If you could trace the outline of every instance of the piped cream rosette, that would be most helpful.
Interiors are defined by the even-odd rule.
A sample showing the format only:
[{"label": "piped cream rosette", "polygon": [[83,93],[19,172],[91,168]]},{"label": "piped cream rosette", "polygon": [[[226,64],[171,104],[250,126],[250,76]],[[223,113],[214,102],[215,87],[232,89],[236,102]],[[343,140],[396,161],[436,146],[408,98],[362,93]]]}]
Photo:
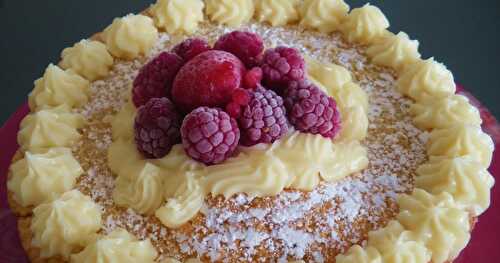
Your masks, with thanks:
[{"label": "piped cream rosette", "polygon": [[[206,166],[193,160],[186,155],[181,145],[175,145],[166,157],[156,160],[145,160],[137,151],[130,132],[124,130],[132,130],[133,117],[136,110],[132,104],[126,104],[112,122],[113,135],[114,141],[109,149],[108,156],[110,168],[117,176],[117,186],[114,191],[115,202],[120,205],[133,208],[138,212],[148,214],[154,211],[156,216],[168,227],[177,228],[197,215],[207,194],[222,195],[229,198],[239,193],[244,193],[253,197],[261,197],[277,195],[286,188],[310,191],[322,181],[333,182],[364,169],[368,164],[367,152],[360,142],[366,135],[368,120],[366,114],[368,107],[367,95],[360,87],[353,83],[350,74],[346,69],[334,64],[323,64],[309,59],[311,66],[310,74],[321,87],[338,101],[341,113],[346,119],[343,126],[344,134],[335,140],[328,139],[315,135],[293,132],[271,145],[258,145],[251,147],[240,147],[239,155],[219,165]],[[167,204],[161,205],[165,199]],[[158,193],[161,189],[163,194]]]}]

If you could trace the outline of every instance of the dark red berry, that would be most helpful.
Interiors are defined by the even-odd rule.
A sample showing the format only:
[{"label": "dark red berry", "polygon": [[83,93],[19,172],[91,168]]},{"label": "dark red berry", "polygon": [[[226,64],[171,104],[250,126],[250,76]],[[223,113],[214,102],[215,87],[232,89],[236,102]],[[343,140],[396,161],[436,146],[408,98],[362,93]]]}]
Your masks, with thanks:
[{"label": "dark red berry", "polygon": [[240,132],[235,119],[231,118],[227,113],[217,108],[199,107],[187,115],[184,120],[181,128],[182,140],[184,148],[187,154],[195,160],[202,162],[207,165],[211,165],[220,163],[232,156],[239,142],[240,136]]},{"label": "dark red berry", "polygon": [[278,93],[282,93],[290,81],[300,81],[304,79],[306,75],[305,68],[305,62],[298,50],[286,47],[278,47],[273,49],[269,49],[265,52],[261,66],[263,71],[263,82],[266,86],[276,90]]},{"label": "dark red berry", "polygon": [[211,50],[211,48],[207,42],[205,40],[197,38],[190,38],[192,39],[188,39],[177,45],[171,50],[185,60],[186,62],[190,60],[196,56],[206,51]]},{"label": "dark red berry", "polygon": [[135,133],[135,140],[137,148],[146,158],[161,158],[167,155],[170,151],[172,146],[180,142],[180,127],[181,119],[179,114],[177,113],[173,104],[168,98],[152,98],[149,102],[139,108],[135,121],[134,127]]},{"label": "dark red berry", "polygon": [[248,104],[250,99],[250,93],[243,89],[236,89],[233,93],[232,98],[232,102],[234,102],[238,104],[239,105],[244,106]]},{"label": "dark red berry", "polygon": [[241,112],[241,105],[235,102],[230,102],[226,107],[226,111],[230,116],[234,118],[238,118],[240,116]]},{"label": "dark red berry", "polygon": [[315,134],[319,134],[327,138],[334,138],[340,130],[340,115],[335,101],[321,90],[317,87],[306,80],[296,82],[296,81],[290,83],[284,94],[285,106],[288,112],[289,119],[296,129],[302,132]]},{"label": "dark red berry", "polygon": [[238,120],[241,132],[241,142],[243,145],[250,146],[260,143],[272,143],[287,134],[288,130],[288,122],[286,118],[286,111],[284,105],[283,99],[271,90],[267,90],[262,87],[258,87],[251,94],[251,98],[249,104],[244,107],[240,117]]},{"label": "dark red berry", "polygon": [[181,58],[175,54],[166,52],[163,52],[144,66],[140,71],[133,83],[132,95],[132,99],[137,108],[147,103],[151,98],[170,97],[170,93],[175,76],[183,64],[183,62]]},{"label": "dark red berry", "polygon": [[175,79],[172,91],[172,99],[177,106],[186,113],[200,106],[217,107],[224,108],[232,99],[232,95],[234,90],[240,87],[242,77],[245,72],[245,67],[239,59],[230,53],[224,51],[212,50],[203,53],[197,56],[184,65],[180,70]]},{"label": "dark red berry", "polygon": [[243,80],[243,84],[244,88],[249,89],[254,89],[261,83],[263,75],[263,70],[259,67],[255,67],[245,73]]},{"label": "dark red berry", "polygon": [[258,65],[259,57],[262,53],[264,49],[263,40],[256,34],[248,32],[236,31],[232,32],[224,35],[214,44],[214,49],[226,51],[231,53],[238,57],[248,68]]}]

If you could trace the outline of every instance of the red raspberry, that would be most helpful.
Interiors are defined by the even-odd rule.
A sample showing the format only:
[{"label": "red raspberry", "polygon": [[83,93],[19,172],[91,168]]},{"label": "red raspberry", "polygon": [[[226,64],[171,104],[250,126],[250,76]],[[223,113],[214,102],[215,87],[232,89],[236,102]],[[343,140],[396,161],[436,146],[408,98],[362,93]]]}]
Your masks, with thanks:
[{"label": "red raspberry", "polygon": [[288,122],[286,118],[286,111],[283,103],[283,99],[271,90],[267,90],[260,86],[255,91],[251,93],[251,98],[249,104],[243,108],[241,116],[238,120],[242,135],[241,141],[244,146],[251,146],[260,143],[272,143],[287,134],[288,130]]},{"label": "red raspberry", "polygon": [[192,39],[188,39],[177,45],[171,51],[175,53],[185,60],[186,62],[190,60],[196,56],[206,51],[211,50],[211,48],[207,42],[205,40],[197,38],[190,38]]},{"label": "red raspberry", "polygon": [[264,54],[263,62],[261,66],[263,71],[263,79],[266,86],[274,89],[280,93],[285,89],[290,81],[299,81],[304,79],[306,75],[305,72],[305,62],[298,50],[286,47],[278,47],[273,49],[268,49]]},{"label": "red raspberry", "polygon": [[297,82],[295,81],[290,83],[284,94],[285,104],[290,121],[297,130],[308,133],[319,134],[327,138],[334,138],[340,129],[340,115],[337,108],[336,102],[317,87],[306,80]]},{"label": "red raspberry", "polygon": [[152,98],[149,102],[139,108],[135,121],[134,127],[135,131],[135,140],[137,148],[146,158],[161,158],[167,155],[170,151],[173,145],[180,142],[180,115],[177,113],[173,104],[168,98]]},{"label": "red raspberry", "polygon": [[170,93],[175,76],[183,64],[183,62],[181,58],[175,54],[166,52],[163,52],[144,66],[140,71],[133,83],[132,95],[132,99],[137,108],[147,103],[151,98],[170,97]]},{"label": "red raspberry", "polygon": [[259,67],[254,67],[244,75],[243,82],[243,84],[244,88],[249,89],[253,89],[257,87],[259,83],[260,84],[261,84],[263,73],[262,69]]},{"label": "red raspberry", "polygon": [[224,107],[230,102],[234,90],[240,87],[242,77],[245,71],[245,67],[239,59],[228,52],[212,50],[202,53],[191,60],[181,68],[174,82],[172,93],[173,102],[184,111],[189,112],[194,109],[201,106],[216,107]]},{"label": "red raspberry", "polygon": [[182,141],[186,153],[194,159],[208,165],[218,164],[232,156],[238,144],[240,137],[240,131],[235,120],[223,111],[217,108],[199,107],[187,115],[184,120],[181,129]]},{"label": "red raspberry", "polygon": [[238,31],[234,31],[224,35],[214,44],[214,49],[226,51],[231,53],[238,57],[248,68],[250,68],[258,64],[259,58],[262,53],[264,49],[263,42],[259,35],[253,33],[247,32]]},{"label": "red raspberry", "polygon": [[242,106],[246,106],[249,102],[250,100],[250,96],[248,92],[246,90],[239,88],[234,91],[232,96],[232,100],[226,107],[226,111],[230,116],[234,118],[238,118],[240,115]]}]

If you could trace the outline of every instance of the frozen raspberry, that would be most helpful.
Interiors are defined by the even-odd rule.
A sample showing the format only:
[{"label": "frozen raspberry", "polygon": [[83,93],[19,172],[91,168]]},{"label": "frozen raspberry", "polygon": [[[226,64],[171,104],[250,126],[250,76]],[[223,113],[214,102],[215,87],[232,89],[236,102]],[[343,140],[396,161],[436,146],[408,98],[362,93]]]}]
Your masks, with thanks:
[{"label": "frozen raspberry", "polygon": [[135,133],[135,140],[137,148],[146,158],[161,158],[169,153],[173,145],[180,142],[180,125],[181,121],[180,116],[176,111],[172,102],[166,98],[152,98],[148,103],[140,107],[136,116],[134,125]]},{"label": "frozen raspberry", "polygon": [[232,100],[226,107],[226,111],[230,116],[234,118],[238,118],[240,116],[241,110],[242,107],[248,105],[248,104],[250,100],[250,95],[248,91],[244,89],[239,88],[234,91],[232,96]]},{"label": "frozen raspberry", "polygon": [[255,67],[245,73],[243,80],[243,84],[244,88],[249,89],[253,89],[257,87],[261,83],[263,75],[262,69],[259,67]]},{"label": "frozen raspberry", "polygon": [[152,98],[169,97],[173,82],[176,75],[183,63],[181,58],[175,54],[166,52],[163,52],[154,59],[145,65],[140,71],[133,83],[132,96],[133,101],[136,106],[139,107],[147,103]]},{"label": "frozen raspberry", "polygon": [[264,55],[261,67],[263,71],[263,81],[266,86],[274,89],[280,93],[284,91],[290,81],[299,81],[305,79],[305,62],[298,50],[286,47],[279,47],[267,50]]},{"label": "frozen raspberry", "polygon": [[214,45],[214,49],[226,51],[231,53],[238,57],[248,68],[250,68],[258,64],[259,58],[263,51],[264,47],[262,39],[256,34],[248,32],[236,31],[223,35]]},{"label": "frozen raspberry", "polygon": [[192,39],[188,39],[177,45],[171,50],[185,60],[186,62],[190,60],[196,56],[202,53],[211,49],[209,45],[205,40],[197,38],[190,38]]},{"label": "frozen raspberry", "polygon": [[217,108],[199,107],[187,115],[184,120],[181,129],[182,140],[184,148],[187,154],[194,159],[208,165],[218,164],[232,156],[238,144],[240,137],[240,132],[235,119],[231,118],[227,113]]},{"label": "frozen raspberry", "polygon": [[260,86],[256,90],[252,92],[249,104],[243,108],[240,118],[238,120],[241,131],[241,143],[246,146],[251,146],[260,143],[272,143],[285,135],[288,131],[288,122],[286,118],[286,111],[284,106],[283,99],[271,90],[267,90]]},{"label": "frozen raspberry", "polygon": [[284,94],[285,106],[288,112],[288,116],[290,121],[297,130],[308,133],[319,134],[327,138],[333,138],[340,131],[340,115],[337,108],[336,102],[317,87],[306,80],[296,82],[291,82],[286,90]]},{"label": "frozen raspberry", "polygon": [[231,100],[233,91],[241,86],[241,79],[245,72],[245,67],[239,59],[230,53],[223,51],[212,50],[202,53],[191,60],[181,68],[175,79],[172,91],[172,98],[174,103],[184,111],[189,112],[194,109],[201,106],[216,107],[224,108]]}]

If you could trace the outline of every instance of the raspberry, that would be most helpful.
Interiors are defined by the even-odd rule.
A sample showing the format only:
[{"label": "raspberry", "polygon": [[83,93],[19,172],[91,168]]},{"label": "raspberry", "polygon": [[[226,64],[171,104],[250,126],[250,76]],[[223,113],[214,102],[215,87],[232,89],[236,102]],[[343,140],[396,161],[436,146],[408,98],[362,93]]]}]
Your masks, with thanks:
[{"label": "raspberry", "polygon": [[196,56],[202,53],[211,49],[209,45],[205,40],[197,38],[190,38],[192,39],[188,39],[177,45],[171,51],[175,53],[185,60],[186,62],[190,60]]},{"label": "raspberry", "polygon": [[186,153],[194,159],[209,165],[220,163],[232,156],[238,144],[240,137],[240,131],[235,120],[223,111],[217,108],[199,107],[187,115],[184,120],[181,129],[182,141]]},{"label": "raspberry", "polygon": [[173,104],[168,98],[153,98],[144,105],[140,107],[136,116],[134,125],[135,133],[135,140],[137,148],[146,158],[161,158],[169,153],[173,145],[180,142],[180,115],[177,113]]},{"label": "raspberry", "polygon": [[264,54],[263,61],[261,66],[263,71],[263,79],[266,86],[274,89],[280,93],[285,89],[290,81],[299,81],[305,79],[305,61],[296,49],[285,47],[278,47],[276,48],[267,50]]},{"label": "raspberry", "polygon": [[181,58],[175,54],[166,52],[163,52],[154,59],[145,65],[140,71],[133,83],[132,95],[132,99],[137,108],[145,104],[152,98],[169,97],[173,82],[176,75],[183,63]]},{"label": "raspberry", "polygon": [[243,82],[243,84],[244,88],[249,89],[253,89],[257,87],[261,83],[263,75],[262,69],[259,67],[254,67],[244,75]]},{"label": "raspberry", "polygon": [[285,135],[288,131],[288,122],[286,118],[286,111],[283,103],[283,99],[271,90],[267,90],[260,86],[255,91],[251,93],[251,98],[249,104],[243,108],[241,116],[238,120],[242,135],[241,141],[244,146],[251,146],[260,143],[272,143]]},{"label": "raspberry", "polygon": [[250,68],[258,64],[259,58],[262,53],[264,49],[263,42],[259,35],[252,33],[248,32],[236,31],[232,32],[224,35],[218,39],[214,46],[214,49],[226,51],[231,53],[238,57],[248,68]]},{"label": "raspberry", "polygon": [[233,93],[232,97],[232,101],[238,104],[239,105],[244,106],[248,104],[250,100],[250,96],[248,92],[246,90],[242,89],[236,89]]},{"label": "raspberry", "polygon": [[234,118],[238,118],[240,116],[241,112],[241,105],[235,102],[230,102],[226,107],[226,111],[230,116]]},{"label": "raspberry", "polygon": [[306,80],[296,82],[291,82],[286,90],[284,94],[285,106],[288,111],[290,121],[297,130],[308,133],[319,134],[327,138],[334,138],[340,129],[340,115],[338,111],[337,106],[334,100],[313,84],[310,83]]},{"label": "raspberry", "polygon": [[240,87],[242,77],[245,72],[245,68],[241,61],[236,57],[228,52],[212,50],[202,53],[191,60],[181,68],[174,82],[172,93],[172,99],[181,110],[188,112],[200,106],[217,107],[225,107],[231,100],[233,92],[235,89]]}]

